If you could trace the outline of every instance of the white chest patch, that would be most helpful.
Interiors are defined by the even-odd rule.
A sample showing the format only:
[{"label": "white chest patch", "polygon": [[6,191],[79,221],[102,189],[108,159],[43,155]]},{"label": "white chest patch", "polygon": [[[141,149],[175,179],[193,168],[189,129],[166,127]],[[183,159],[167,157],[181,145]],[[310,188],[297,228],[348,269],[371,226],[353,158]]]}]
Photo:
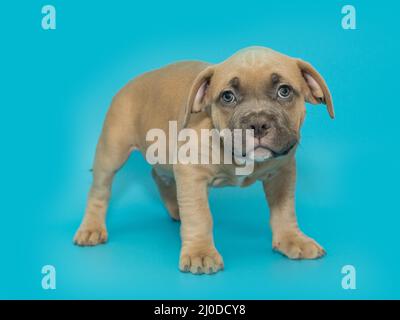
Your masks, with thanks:
[{"label": "white chest patch", "polygon": [[233,186],[242,186],[245,180],[248,176],[244,175],[242,176],[219,176],[213,179],[212,183],[210,184],[214,187]]}]

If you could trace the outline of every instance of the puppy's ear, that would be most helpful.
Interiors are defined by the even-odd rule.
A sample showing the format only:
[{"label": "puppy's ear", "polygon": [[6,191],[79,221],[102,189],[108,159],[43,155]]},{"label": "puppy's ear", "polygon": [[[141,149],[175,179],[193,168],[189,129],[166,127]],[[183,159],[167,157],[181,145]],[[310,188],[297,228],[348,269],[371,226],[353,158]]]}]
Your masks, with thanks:
[{"label": "puppy's ear", "polygon": [[299,67],[305,81],[307,85],[305,94],[305,98],[307,102],[314,104],[320,104],[322,103],[326,105],[330,116],[332,119],[335,117],[333,103],[331,95],[329,90],[324,80],[320,74],[308,63],[301,60],[297,60],[297,64]]},{"label": "puppy's ear", "polygon": [[196,113],[204,110],[207,104],[206,98],[210,81],[214,73],[214,67],[208,67],[200,73],[195,79],[190,90],[186,106],[182,123],[182,128],[185,128],[189,120],[191,113]]}]

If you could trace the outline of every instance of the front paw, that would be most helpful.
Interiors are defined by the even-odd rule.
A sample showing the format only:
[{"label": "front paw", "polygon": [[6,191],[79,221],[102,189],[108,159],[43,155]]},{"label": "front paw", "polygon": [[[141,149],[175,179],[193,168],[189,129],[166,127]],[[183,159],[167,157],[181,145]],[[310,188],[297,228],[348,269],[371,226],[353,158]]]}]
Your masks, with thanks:
[{"label": "front paw", "polygon": [[221,256],[213,246],[212,248],[200,249],[182,249],[181,256],[180,254],[179,269],[183,272],[190,272],[193,274],[213,274],[221,270],[223,270],[224,266],[223,260]]},{"label": "front paw", "polygon": [[316,259],[321,257],[326,254],[325,250],[314,240],[306,236],[299,231],[295,230],[297,231],[285,232],[278,236],[274,237],[273,245],[273,249],[280,252],[286,256],[291,259]]},{"label": "front paw", "polygon": [[94,246],[98,244],[104,243],[107,241],[108,235],[105,226],[98,224],[82,224],[76,233],[73,240],[74,244],[81,246]]}]

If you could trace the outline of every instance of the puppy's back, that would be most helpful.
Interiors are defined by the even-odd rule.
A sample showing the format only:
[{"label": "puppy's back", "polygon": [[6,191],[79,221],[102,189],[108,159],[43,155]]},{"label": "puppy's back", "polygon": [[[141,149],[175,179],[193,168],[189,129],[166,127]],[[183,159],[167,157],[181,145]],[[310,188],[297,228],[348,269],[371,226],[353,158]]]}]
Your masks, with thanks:
[{"label": "puppy's back", "polygon": [[168,122],[173,120],[178,121],[183,115],[184,110],[192,84],[197,75],[210,64],[198,61],[184,61],[165,66],[165,67],[142,74],[131,81],[115,96],[113,105],[117,108],[127,108],[123,112],[129,117],[136,129],[137,134],[144,134],[151,128],[159,128],[168,132]]},{"label": "puppy's back", "polygon": [[133,79],[117,93],[114,97],[106,118],[105,126],[125,126],[129,132],[127,134],[135,136],[136,144],[140,150],[146,147],[145,137],[149,129],[158,128],[168,132],[168,127],[169,121],[179,121],[183,118],[183,114],[191,86],[197,75],[210,64],[198,61],[184,61],[165,66],[159,69],[147,72]]}]

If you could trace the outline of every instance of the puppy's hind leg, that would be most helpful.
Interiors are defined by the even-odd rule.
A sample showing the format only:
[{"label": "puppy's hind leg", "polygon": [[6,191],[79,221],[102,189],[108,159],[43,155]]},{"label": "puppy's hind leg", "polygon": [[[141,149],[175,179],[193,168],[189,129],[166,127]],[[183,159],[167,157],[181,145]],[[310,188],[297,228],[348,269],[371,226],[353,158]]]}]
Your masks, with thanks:
[{"label": "puppy's hind leg", "polygon": [[152,174],[153,178],[157,185],[164,204],[166,207],[169,214],[173,220],[178,221],[180,220],[179,212],[179,208],[177,200],[177,196],[176,183],[174,177],[165,177],[157,173],[156,168],[152,168]]},{"label": "puppy's hind leg", "polygon": [[111,125],[106,121],[104,128],[97,147],[93,171],[93,182],[89,194],[86,210],[81,224],[74,238],[74,243],[81,246],[91,246],[106,242],[108,237],[105,222],[105,218],[111,191],[111,187],[113,178],[118,169],[122,166],[129,156],[130,152],[134,149],[134,145],[128,140],[129,132],[128,127]]}]

